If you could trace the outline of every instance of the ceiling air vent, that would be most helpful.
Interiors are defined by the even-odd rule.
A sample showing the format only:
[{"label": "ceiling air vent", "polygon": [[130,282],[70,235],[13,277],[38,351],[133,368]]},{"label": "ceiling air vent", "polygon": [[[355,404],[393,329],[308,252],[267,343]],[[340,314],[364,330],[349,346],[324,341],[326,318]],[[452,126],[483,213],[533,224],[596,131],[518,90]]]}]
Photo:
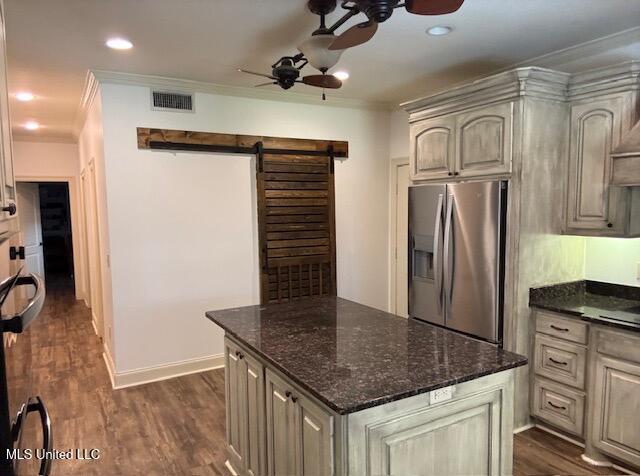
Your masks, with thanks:
[{"label": "ceiling air vent", "polygon": [[152,109],[155,110],[169,111],[184,112],[194,112],[194,102],[193,94],[171,92],[165,91],[152,91]]}]

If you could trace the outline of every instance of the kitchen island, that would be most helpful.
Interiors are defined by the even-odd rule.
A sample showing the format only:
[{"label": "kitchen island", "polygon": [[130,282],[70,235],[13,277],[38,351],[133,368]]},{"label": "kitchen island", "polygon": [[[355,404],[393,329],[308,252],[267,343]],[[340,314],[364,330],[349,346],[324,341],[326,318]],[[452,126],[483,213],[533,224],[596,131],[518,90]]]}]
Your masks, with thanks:
[{"label": "kitchen island", "polygon": [[411,319],[407,319],[336,297],[320,297],[291,303],[262,305],[207,312],[207,317],[225,330],[225,349],[228,468],[235,474],[297,475],[302,474],[334,475],[427,474],[510,474],[512,469],[513,369],[526,364],[526,358],[442,328]]}]

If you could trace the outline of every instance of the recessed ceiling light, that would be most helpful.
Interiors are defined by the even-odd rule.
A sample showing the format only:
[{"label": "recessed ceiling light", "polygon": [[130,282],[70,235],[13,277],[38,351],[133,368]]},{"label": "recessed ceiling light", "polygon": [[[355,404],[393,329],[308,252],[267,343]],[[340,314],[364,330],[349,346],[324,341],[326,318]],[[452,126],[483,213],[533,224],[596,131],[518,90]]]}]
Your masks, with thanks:
[{"label": "recessed ceiling light", "polygon": [[28,102],[34,99],[34,95],[31,93],[26,91],[22,91],[15,94],[16,99],[23,102]]},{"label": "recessed ceiling light", "polygon": [[129,40],[122,38],[111,38],[107,40],[106,45],[110,48],[118,50],[127,50],[132,48],[133,44]]},{"label": "recessed ceiling light", "polygon": [[338,71],[334,73],[333,72],[333,76],[342,81],[347,80],[349,77],[349,73],[345,71]]},{"label": "recessed ceiling light", "polygon": [[449,34],[452,30],[452,28],[448,26],[436,26],[429,28],[427,31],[428,34],[434,36],[441,36]]},{"label": "recessed ceiling light", "polygon": [[35,121],[29,121],[25,123],[24,126],[27,130],[35,130],[39,129],[40,125]]}]

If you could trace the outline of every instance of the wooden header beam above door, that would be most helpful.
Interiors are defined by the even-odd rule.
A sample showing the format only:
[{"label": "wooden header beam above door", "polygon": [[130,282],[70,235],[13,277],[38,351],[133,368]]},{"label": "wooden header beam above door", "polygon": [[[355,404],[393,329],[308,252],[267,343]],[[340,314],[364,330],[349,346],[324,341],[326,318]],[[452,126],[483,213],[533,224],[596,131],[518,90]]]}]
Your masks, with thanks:
[{"label": "wooden header beam above door", "polygon": [[306,153],[306,155],[327,154],[327,150],[332,149],[333,157],[338,158],[348,157],[348,142],[342,141],[316,140],[233,134],[226,134],[165,129],[137,128],[138,149],[216,152],[223,152],[252,154],[256,152],[255,145],[261,141],[263,149],[270,149],[274,151],[285,151]]}]

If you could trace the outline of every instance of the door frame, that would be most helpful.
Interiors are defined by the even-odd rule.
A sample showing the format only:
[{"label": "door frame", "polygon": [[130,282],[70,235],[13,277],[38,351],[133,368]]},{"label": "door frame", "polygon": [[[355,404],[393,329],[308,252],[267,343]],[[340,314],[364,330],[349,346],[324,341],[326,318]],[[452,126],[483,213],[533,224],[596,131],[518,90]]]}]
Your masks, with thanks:
[{"label": "door frame", "polygon": [[389,248],[388,261],[390,273],[389,280],[388,306],[389,312],[396,313],[396,294],[397,272],[397,259],[396,255],[397,243],[397,228],[396,230],[397,216],[396,212],[398,191],[397,189],[398,171],[399,167],[409,165],[409,157],[390,159],[389,188]]},{"label": "door frame", "polygon": [[86,279],[83,266],[85,253],[85,244],[82,238],[81,229],[82,215],[80,211],[80,206],[77,177],[73,176],[39,175],[16,175],[15,182],[58,182],[67,183],[69,192],[69,201],[71,220],[72,244],[72,251],[74,263],[74,276],[75,298],[79,300],[85,300],[85,285]]},{"label": "door frame", "polygon": [[[86,243],[87,282],[89,287],[90,305],[93,325],[95,333],[104,341],[106,332],[104,317],[104,299],[102,271],[103,267],[102,258],[101,227],[98,208],[98,196],[95,158],[92,157],[80,173],[81,183],[81,188],[83,195],[84,228]],[[91,276],[91,253],[88,240],[92,240],[95,263],[95,276]],[[92,233],[89,232],[91,226]]]}]

